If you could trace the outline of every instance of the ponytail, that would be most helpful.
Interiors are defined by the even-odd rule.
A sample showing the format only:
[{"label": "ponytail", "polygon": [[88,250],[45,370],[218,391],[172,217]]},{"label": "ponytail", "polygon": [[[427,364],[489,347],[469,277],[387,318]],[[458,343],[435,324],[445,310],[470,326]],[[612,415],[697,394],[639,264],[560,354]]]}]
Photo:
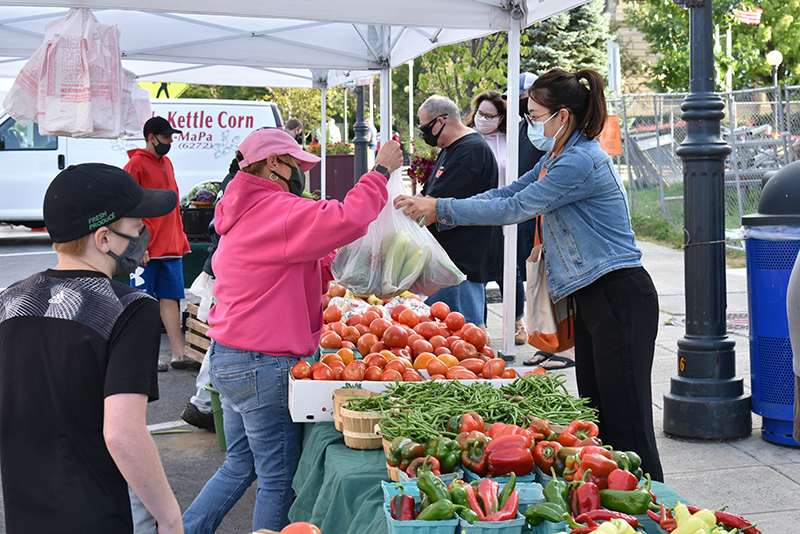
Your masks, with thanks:
[{"label": "ponytail", "polygon": [[549,110],[555,111],[566,107],[576,119],[576,129],[590,140],[598,137],[604,128],[607,116],[606,104],[604,94],[604,83],[600,74],[591,69],[583,69],[573,73],[560,69],[552,69],[538,78],[528,91],[530,98]]}]

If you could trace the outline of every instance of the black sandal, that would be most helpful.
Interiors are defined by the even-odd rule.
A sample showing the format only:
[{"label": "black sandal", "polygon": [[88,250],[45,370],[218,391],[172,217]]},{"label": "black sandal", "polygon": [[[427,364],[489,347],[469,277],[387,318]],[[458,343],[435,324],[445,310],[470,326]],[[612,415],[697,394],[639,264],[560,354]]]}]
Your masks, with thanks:
[{"label": "black sandal", "polygon": [[555,356],[554,354],[539,350],[534,355],[534,356],[523,362],[523,365],[528,366],[539,366],[543,363],[547,361],[551,358]]},{"label": "black sandal", "polygon": [[551,355],[547,360],[539,365],[543,368],[548,371],[553,370],[560,370],[568,368],[575,366],[575,362],[572,359],[556,355]]}]

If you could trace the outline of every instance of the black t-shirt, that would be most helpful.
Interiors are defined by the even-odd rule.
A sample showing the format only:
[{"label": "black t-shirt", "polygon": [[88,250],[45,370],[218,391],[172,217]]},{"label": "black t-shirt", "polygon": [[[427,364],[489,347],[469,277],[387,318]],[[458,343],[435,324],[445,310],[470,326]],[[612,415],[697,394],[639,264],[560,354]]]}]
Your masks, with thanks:
[{"label": "black t-shirt", "polygon": [[[535,237],[536,233],[540,233],[541,217],[536,217],[518,224],[517,261],[522,280],[526,280],[526,261],[535,244]],[[523,120],[519,124],[519,129],[518,176],[520,177],[533,169],[545,153],[533,146],[528,137],[527,132],[527,122]]]},{"label": "black t-shirt", "polygon": [[144,293],[93,271],[61,271],[47,270],[12,285],[0,295],[0,457],[7,532],[11,534],[36,532],[128,534],[133,531],[127,484],[107,450],[103,436],[104,398],[115,394],[141,393],[153,400],[159,398],[156,368],[160,339],[158,302]]},{"label": "black t-shirt", "polygon": [[[440,151],[430,177],[423,187],[422,194],[439,198],[467,198],[498,187],[498,167],[492,151],[481,135],[476,132],[461,137]],[[502,264],[502,250],[497,247],[502,244],[502,228],[498,226],[461,226],[441,231],[432,224],[429,229],[448,254],[451,259],[470,281],[479,282],[488,282],[497,276],[497,266]]]}]

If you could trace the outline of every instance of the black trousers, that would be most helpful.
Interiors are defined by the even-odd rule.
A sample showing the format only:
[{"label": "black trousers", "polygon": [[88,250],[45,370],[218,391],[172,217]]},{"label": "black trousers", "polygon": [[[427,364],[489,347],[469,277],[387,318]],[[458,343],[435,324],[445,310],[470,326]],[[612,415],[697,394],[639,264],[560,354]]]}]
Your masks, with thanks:
[{"label": "black trousers", "polygon": [[600,440],[618,450],[633,450],[642,457],[642,470],[651,474],[654,480],[663,481],[663,473],[656,444],[652,410],[651,376],[659,313],[657,292],[651,278],[643,267],[616,270],[605,275],[590,285],[573,294],[576,306],[575,329],[575,353],[577,385],[580,395],[591,400],[591,405],[599,410]]}]

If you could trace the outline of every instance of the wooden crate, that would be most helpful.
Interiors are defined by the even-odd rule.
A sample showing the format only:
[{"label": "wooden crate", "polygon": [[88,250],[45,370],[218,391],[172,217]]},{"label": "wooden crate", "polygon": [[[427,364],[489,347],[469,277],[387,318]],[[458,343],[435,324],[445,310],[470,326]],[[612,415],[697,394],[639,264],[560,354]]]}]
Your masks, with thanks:
[{"label": "wooden crate", "polygon": [[203,361],[206,352],[210,345],[211,341],[206,334],[210,327],[207,323],[201,321],[197,318],[198,308],[198,303],[188,303],[186,310],[188,317],[186,321],[185,344],[185,354],[195,360],[201,362]]}]

